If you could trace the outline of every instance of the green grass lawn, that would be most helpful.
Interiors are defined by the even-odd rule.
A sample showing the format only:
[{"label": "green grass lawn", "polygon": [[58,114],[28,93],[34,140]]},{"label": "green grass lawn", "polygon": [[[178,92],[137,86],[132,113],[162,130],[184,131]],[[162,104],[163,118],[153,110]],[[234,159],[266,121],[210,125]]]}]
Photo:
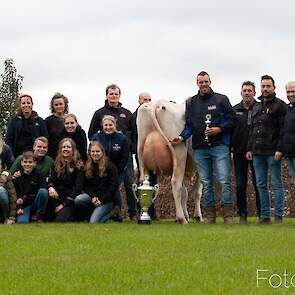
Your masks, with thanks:
[{"label": "green grass lawn", "polygon": [[[292,286],[290,281],[295,272],[295,219],[285,219],[283,225],[256,225],[254,218],[248,225],[224,225],[220,219],[218,225],[205,225],[192,222],[188,225],[180,225],[170,221],[154,222],[151,226],[133,224],[127,221],[121,224],[111,223],[98,225],[82,224],[39,224],[0,226],[0,294],[166,294],[295,294],[295,278]],[[282,286],[276,289],[271,287],[268,280],[261,280],[257,289],[257,269],[268,269],[260,276],[269,278],[273,274],[279,274],[283,280]],[[279,277],[275,275],[270,281],[275,287],[279,284]],[[288,272],[287,283],[288,288],[284,286],[284,270]]]}]

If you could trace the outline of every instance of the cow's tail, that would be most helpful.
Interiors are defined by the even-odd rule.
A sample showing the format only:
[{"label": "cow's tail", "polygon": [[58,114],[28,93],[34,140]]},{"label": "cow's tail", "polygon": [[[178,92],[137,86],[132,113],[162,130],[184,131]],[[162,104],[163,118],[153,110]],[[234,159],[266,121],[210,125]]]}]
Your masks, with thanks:
[{"label": "cow's tail", "polygon": [[157,103],[156,104],[155,103],[151,112],[151,117],[156,130],[160,133],[165,140],[171,153],[173,162],[173,168],[174,170],[177,166],[177,159],[175,151],[171,143],[167,137],[164,133],[158,122],[156,114],[156,110],[158,106]]}]

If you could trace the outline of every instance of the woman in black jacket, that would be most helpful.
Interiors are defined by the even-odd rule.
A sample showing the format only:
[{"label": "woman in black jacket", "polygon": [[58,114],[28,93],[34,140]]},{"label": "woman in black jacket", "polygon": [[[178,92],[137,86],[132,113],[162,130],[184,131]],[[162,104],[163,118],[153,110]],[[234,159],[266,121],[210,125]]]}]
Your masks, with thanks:
[{"label": "woman in black jacket", "polygon": [[49,179],[49,197],[54,200],[54,211],[56,215],[55,221],[60,222],[75,221],[75,212],[74,199],[81,193],[83,185],[83,163],[81,159],[75,143],[71,138],[65,138],[60,141],[58,152],[55,163],[55,169],[53,170]]},{"label": "woman in black jacket", "polygon": [[33,145],[36,138],[42,136],[48,137],[48,133],[46,125],[44,121],[33,109],[33,100],[31,96],[27,94],[24,94],[19,97],[19,108],[17,109],[16,116],[11,119],[8,124],[5,142],[11,149],[15,158],[20,155],[25,151],[32,150]]},{"label": "woman in black jacket", "polygon": [[57,154],[59,141],[63,138],[64,124],[64,116],[68,113],[69,109],[69,103],[67,97],[60,93],[55,93],[50,102],[50,109],[53,115],[48,116],[45,120],[49,136],[48,155],[54,159],[55,159]]},{"label": "woman in black jacket", "polygon": [[117,175],[117,168],[106,158],[105,151],[101,143],[97,141],[93,141],[90,145],[88,159],[85,165],[84,174],[84,182],[83,189],[84,193],[76,197],[75,202],[77,208],[82,209],[86,207],[91,208],[92,213],[90,219],[90,223],[99,223],[106,222],[114,212],[112,212],[115,194],[118,189]]},{"label": "woman in black jacket", "polygon": [[66,114],[64,118],[64,131],[63,138],[67,137],[70,138],[74,141],[79,152],[81,157],[84,162],[87,160],[87,139],[85,131],[82,129],[78,123],[76,116],[73,114]]}]

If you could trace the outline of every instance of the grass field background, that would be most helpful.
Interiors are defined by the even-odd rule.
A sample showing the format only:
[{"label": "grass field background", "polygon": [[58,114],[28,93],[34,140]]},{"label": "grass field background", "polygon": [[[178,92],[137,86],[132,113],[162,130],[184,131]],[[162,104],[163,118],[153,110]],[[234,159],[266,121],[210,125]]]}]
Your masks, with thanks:
[{"label": "grass field background", "polygon": [[[129,222],[94,225],[86,224],[39,224],[0,226],[0,294],[295,294],[295,288],[288,282],[289,288],[282,286],[276,289],[271,287],[267,280],[263,280],[257,289],[256,276],[257,269],[269,269],[265,276],[275,273],[282,275],[286,269],[290,277],[295,274],[295,219],[285,219],[283,225],[257,225],[253,218],[248,225],[224,225],[220,219],[218,225],[205,225],[192,222],[188,225],[180,225],[170,221],[155,222],[150,226],[133,224]],[[278,285],[278,279],[271,282]]]}]

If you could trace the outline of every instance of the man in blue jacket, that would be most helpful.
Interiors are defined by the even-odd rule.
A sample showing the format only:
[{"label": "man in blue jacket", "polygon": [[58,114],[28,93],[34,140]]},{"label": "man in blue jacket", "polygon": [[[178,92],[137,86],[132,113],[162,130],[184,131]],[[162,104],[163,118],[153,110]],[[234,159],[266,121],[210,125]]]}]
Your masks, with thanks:
[{"label": "man in blue jacket", "polygon": [[213,173],[214,168],[217,181],[221,184],[221,200],[223,207],[223,215],[225,223],[229,224],[233,223],[232,192],[230,174],[230,153],[229,149],[230,139],[230,134],[236,123],[236,116],[228,98],[224,95],[216,93],[210,88],[211,82],[208,72],[202,71],[197,76],[197,85],[199,89],[198,93],[186,101],[186,117],[185,128],[179,137],[173,139],[172,143],[177,144],[186,140],[192,135],[193,158],[197,164],[198,170],[203,186],[203,193],[202,197],[205,208],[204,216],[207,223],[211,224],[216,223],[216,199],[214,194]]}]

